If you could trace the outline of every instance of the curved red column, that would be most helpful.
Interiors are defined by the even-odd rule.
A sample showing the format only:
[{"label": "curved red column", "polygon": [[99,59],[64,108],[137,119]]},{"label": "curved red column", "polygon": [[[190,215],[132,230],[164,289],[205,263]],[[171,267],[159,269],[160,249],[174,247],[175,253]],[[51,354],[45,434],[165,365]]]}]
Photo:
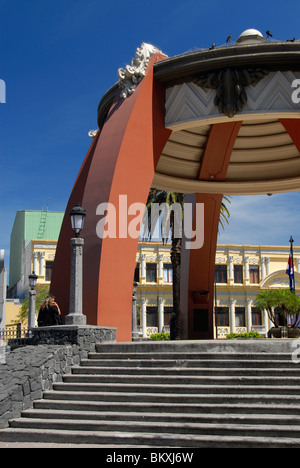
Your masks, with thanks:
[{"label": "curved red column", "polygon": [[[70,253],[70,239],[72,235],[68,213],[77,201],[87,212],[84,229],[82,235],[85,241],[83,265],[83,310],[89,325],[117,327],[117,341],[131,341],[132,319],[132,293],[138,238],[125,237],[119,236],[119,196],[127,196],[127,207],[134,203],[146,203],[156,167],[163,149],[171,133],[164,125],[165,99],[164,89],[153,79],[153,63],[167,58],[159,53],[150,58],[146,75],[133,94],[125,100],[117,96],[101,132],[95,138],[87,155],[72,192],[66,211],[56,253],[51,289],[61,307],[63,316],[68,315],[69,299]],[[116,238],[100,238],[96,232],[97,224],[102,218],[96,214],[99,205],[108,202],[114,206],[117,214],[116,231]],[[136,216],[128,215],[128,223]],[[124,205],[120,209],[124,216]]]},{"label": "curved red column", "polygon": [[[187,254],[185,251],[185,258],[188,254],[188,285],[187,304],[183,304],[183,309],[188,318],[187,322],[183,327],[183,331],[189,339],[213,339],[214,335],[213,324],[214,300],[214,286],[215,260],[220,213],[223,195],[217,194],[196,194],[195,202],[204,204],[204,243],[202,248],[192,250]],[[242,122],[230,122],[212,125],[202,160],[199,176],[199,180],[209,180],[216,181],[225,180],[230,159],[235,142],[241,126]]]},{"label": "curved red column", "polygon": [[200,249],[191,250],[190,254],[189,265],[188,308],[188,339],[213,339],[213,328],[214,292],[215,258],[219,223],[220,209],[223,196],[218,194],[196,194],[196,203],[204,203],[204,246]]},{"label": "curved red column", "polygon": [[287,132],[290,136],[293,142],[297,148],[300,154],[300,119],[279,119],[279,120],[286,130]]}]

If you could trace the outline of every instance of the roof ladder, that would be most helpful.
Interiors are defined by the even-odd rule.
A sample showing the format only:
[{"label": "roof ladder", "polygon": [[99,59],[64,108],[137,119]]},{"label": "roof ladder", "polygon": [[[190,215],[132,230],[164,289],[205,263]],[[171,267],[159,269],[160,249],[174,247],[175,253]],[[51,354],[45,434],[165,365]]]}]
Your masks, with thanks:
[{"label": "roof ladder", "polygon": [[37,238],[40,239],[44,239],[45,235],[46,225],[47,215],[47,211],[43,211],[41,214],[40,222],[38,232]]}]

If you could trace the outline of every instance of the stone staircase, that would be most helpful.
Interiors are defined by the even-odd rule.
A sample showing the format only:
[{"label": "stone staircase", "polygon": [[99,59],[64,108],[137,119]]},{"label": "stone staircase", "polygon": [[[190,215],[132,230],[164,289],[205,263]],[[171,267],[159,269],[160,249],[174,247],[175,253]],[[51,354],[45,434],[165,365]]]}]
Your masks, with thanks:
[{"label": "stone staircase", "polygon": [[260,340],[249,343],[186,342],[152,343],[105,344],[97,345],[97,353],[92,353],[76,367],[72,367],[72,375],[66,375],[62,383],[56,383],[52,391],[45,391],[43,399],[35,401],[33,409],[24,411],[21,418],[10,421],[10,427],[0,431],[0,442],[35,442],[67,444],[90,444],[102,446],[140,447],[237,448],[300,448],[300,364],[293,362],[290,347],[286,343],[292,340]]}]

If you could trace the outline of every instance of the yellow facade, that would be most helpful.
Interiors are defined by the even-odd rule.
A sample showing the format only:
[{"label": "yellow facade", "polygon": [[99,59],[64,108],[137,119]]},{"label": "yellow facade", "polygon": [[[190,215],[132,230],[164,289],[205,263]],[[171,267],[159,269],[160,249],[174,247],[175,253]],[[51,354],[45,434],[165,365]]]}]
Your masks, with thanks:
[{"label": "yellow facade", "polygon": [[18,299],[7,299],[6,302],[5,323],[5,327],[12,326],[14,325],[18,317],[22,304]]},{"label": "yellow facade", "polygon": [[[265,336],[273,325],[269,321],[267,314],[258,312],[255,308],[255,299],[261,289],[272,288],[289,288],[289,279],[286,271],[289,254],[289,247],[273,246],[229,245],[218,245],[216,255],[216,285],[214,323],[214,336],[218,338],[225,338],[228,333],[233,332],[239,333],[252,331],[258,331]],[[172,284],[166,281],[165,265],[171,265],[170,252],[170,244],[165,245],[159,242],[140,242],[137,256],[137,263],[139,274],[139,279],[137,291],[137,303],[140,320],[140,334],[145,337],[155,332],[169,331],[169,314],[173,307]],[[294,247],[294,258],[296,293],[300,288],[300,247]]]},{"label": "yellow facade", "polygon": [[[289,255],[289,247],[273,246],[229,245],[218,245],[216,256],[216,286],[215,309],[215,332],[219,338],[223,338],[230,332],[260,331],[264,336],[273,325],[269,320],[266,312],[261,314],[255,310],[255,299],[260,290],[271,288],[289,288],[289,278],[286,272]],[[300,289],[300,247],[294,247],[294,260],[296,292]]]},{"label": "yellow facade", "polygon": [[[241,332],[257,330],[266,335],[272,325],[269,321],[266,313],[259,314],[255,309],[255,299],[260,289],[273,288],[289,288],[289,279],[286,271],[289,254],[289,246],[218,245],[216,255],[216,286],[214,324],[215,337],[224,338],[229,332]],[[138,328],[140,336],[149,337],[152,333],[169,331],[169,321],[173,306],[172,283],[172,268],[170,254],[171,245],[168,243],[144,241],[139,243],[136,258],[137,265],[135,276],[137,283],[137,316]],[[26,249],[23,281],[28,290],[28,276],[33,270],[38,276],[38,286],[50,286],[52,267],[55,256],[57,241],[51,240],[32,240]],[[8,300],[6,310],[6,326],[10,325],[15,319],[21,306],[18,301]],[[296,293],[300,290],[300,247],[294,247],[294,258]]]},{"label": "yellow facade", "polygon": [[55,256],[56,251],[57,241],[49,240],[32,240],[28,247],[30,250],[30,257],[31,271],[34,271],[38,276],[37,285],[46,285],[50,286],[53,264]]},{"label": "yellow facade", "polygon": [[[10,338],[17,338],[15,336],[24,337],[26,332],[26,324],[20,325],[18,317],[19,313],[22,306],[22,302],[17,299],[7,299],[5,307],[5,325],[4,329],[0,329],[0,346],[4,344],[7,345]],[[19,324],[17,327],[17,322]]]},{"label": "yellow facade", "polygon": [[[37,290],[39,286],[50,286],[51,280],[52,268],[55,256],[57,244],[57,240],[42,240],[32,240],[26,247],[22,262],[22,275],[19,284],[19,289],[25,293],[23,294],[27,297],[29,289],[29,282],[28,277],[33,271],[38,275]],[[15,324],[22,305],[22,301],[15,299],[7,299],[6,303],[5,322],[6,331],[17,326]]]},{"label": "yellow facade", "polygon": [[161,242],[140,242],[139,244],[136,258],[137,262],[137,266],[135,278],[138,282],[137,295],[137,301],[138,323],[140,327],[140,334],[147,338],[151,333],[169,331],[169,321],[173,306],[172,285],[172,268],[170,256],[170,244],[164,244]]}]

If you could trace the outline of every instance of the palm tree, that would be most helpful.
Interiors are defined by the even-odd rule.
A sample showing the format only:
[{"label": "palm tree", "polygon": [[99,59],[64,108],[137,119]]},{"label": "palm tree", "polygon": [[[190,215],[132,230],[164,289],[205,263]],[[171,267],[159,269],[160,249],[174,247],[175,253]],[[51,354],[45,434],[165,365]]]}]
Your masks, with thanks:
[{"label": "palm tree", "polygon": [[[180,288],[181,266],[182,240],[182,236],[178,234],[178,227],[175,223],[174,211],[170,209],[167,213],[169,217],[164,216],[164,220],[169,227],[170,225],[170,233],[164,230],[162,238],[164,243],[171,237],[171,259],[173,271],[173,313],[175,316],[175,320],[171,322],[170,327],[171,335],[171,339],[180,340],[180,334],[181,311],[180,302]],[[181,231],[184,211],[184,194],[173,192],[168,192],[156,189],[151,189],[147,201],[148,229],[149,237],[152,238],[152,232],[155,227],[151,224],[156,224],[158,220],[159,214],[157,210],[156,214],[156,218],[149,216],[149,207],[155,203],[161,206],[164,204],[169,207],[176,203],[181,207],[182,220],[181,221]],[[223,197],[220,214],[220,226],[225,230],[225,222],[228,226],[230,214],[225,202],[231,203],[228,197]]]},{"label": "palm tree", "polygon": [[[170,325],[171,330],[171,339],[180,340],[180,321],[181,317],[180,302],[180,285],[181,263],[182,237],[177,235],[178,233],[176,228],[175,230],[175,218],[173,210],[167,210],[164,219],[164,223],[170,228],[170,232],[166,231],[166,229],[162,229],[163,233],[162,238],[163,242],[167,242],[171,235],[171,258],[173,273],[173,314],[175,314],[175,325],[173,330],[173,319]],[[176,203],[181,207],[181,212],[183,216],[184,204],[184,195],[174,192],[168,192],[151,188],[147,202],[147,208],[148,208],[155,203],[161,206],[165,205],[169,207]],[[152,238],[152,233],[155,227],[151,224],[156,224],[159,216],[158,210],[155,217],[149,217],[150,212],[148,209],[148,227],[149,237]]]}]

